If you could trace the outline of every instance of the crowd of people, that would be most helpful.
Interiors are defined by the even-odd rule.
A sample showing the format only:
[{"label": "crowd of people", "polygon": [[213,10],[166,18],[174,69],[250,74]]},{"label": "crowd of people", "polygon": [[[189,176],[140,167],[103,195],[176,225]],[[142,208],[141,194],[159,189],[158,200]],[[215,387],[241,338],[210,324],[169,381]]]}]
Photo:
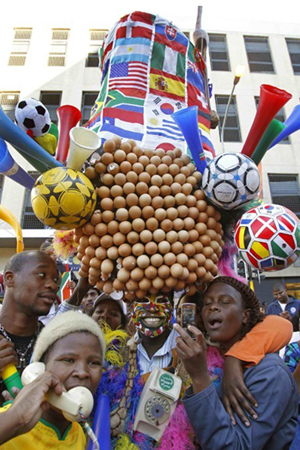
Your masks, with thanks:
[{"label": "crowd of people", "polygon": [[[64,397],[65,392],[79,386],[86,388],[93,394],[95,406],[103,394],[108,395],[110,407],[110,444],[112,449],[176,449],[180,450],[205,449],[268,449],[276,450],[300,448],[298,413],[300,378],[299,360],[300,356],[299,342],[291,342],[294,325],[293,317],[299,322],[300,301],[288,296],[285,285],[274,284],[274,302],[269,305],[265,315],[256,294],[245,284],[232,277],[218,277],[211,281],[204,292],[188,296],[184,292],[176,306],[172,294],[159,293],[134,301],[130,306],[113,294],[108,295],[89,285],[86,278],[79,278],[70,298],[60,303],[57,299],[61,276],[53,255],[44,250],[22,252],[15,255],[7,262],[4,271],[4,297],[0,317],[0,375],[8,365],[15,365],[20,375],[33,363],[43,363],[45,371],[21,389],[13,388],[10,394],[7,389],[4,376],[0,381],[1,406],[0,411],[0,450],[14,450],[25,448],[85,449],[89,438],[85,433],[96,420],[95,407],[89,418],[81,414],[79,422],[70,420],[69,416],[50,403],[53,396]],[[160,370],[169,389],[180,379],[181,389],[176,399],[164,394],[154,381],[153,373]],[[190,325],[182,327],[182,306],[187,303],[195,305],[195,317]],[[276,353],[286,346],[284,360]]]}]

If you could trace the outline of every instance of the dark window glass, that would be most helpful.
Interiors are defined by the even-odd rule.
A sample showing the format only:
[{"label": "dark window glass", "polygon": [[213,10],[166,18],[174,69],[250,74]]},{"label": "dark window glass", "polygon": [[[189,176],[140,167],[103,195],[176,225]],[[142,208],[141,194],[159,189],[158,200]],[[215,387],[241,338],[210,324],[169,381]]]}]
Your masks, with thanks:
[{"label": "dark window glass", "polygon": [[212,70],[221,71],[230,71],[230,66],[228,52],[227,44],[226,35],[220,34],[209,34],[209,49],[211,65]]},{"label": "dark window glass", "polygon": [[300,218],[300,194],[299,183],[297,174],[268,174],[269,180],[270,190],[273,203],[282,205],[286,207],[292,211]]},{"label": "dark window glass", "polygon": [[288,39],[287,37],[286,41],[293,69],[295,75],[299,75],[300,73],[300,39]]},{"label": "dark window glass", "polygon": [[[239,121],[235,97],[233,96],[230,104],[227,116],[224,132],[224,142],[241,142],[241,137]],[[215,96],[216,102],[217,112],[219,116],[220,120],[219,131],[221,137],[221,131],[225,114],[226,108],[229,100],[229,96]]]},{"label": "dark window glass", "polygon": [[274,73],[274,69],[270,49],[268,39],[267,37],[244,36],[245,45],[248,59],[249,67],[250,72]]},{"label": "dark window glass", "polygon": [[45,106],[48,110],[50,115],[51,121],[52,122],[57,125],[58,121],[58,117],[56,112],[59,107],[61,103],[61,100],[62,92],[48,91],[42,91],[40,95],[40,100]]},{"label": "dark window glass", "polygon": [[81,123],[82,124],[86,123],[89,120],[92,107],[93,107],[98,96],[98,92],[95,92],[91,91],[89,92],[83,92],[82,97],[82,101],[81,112],[82,116]]}]

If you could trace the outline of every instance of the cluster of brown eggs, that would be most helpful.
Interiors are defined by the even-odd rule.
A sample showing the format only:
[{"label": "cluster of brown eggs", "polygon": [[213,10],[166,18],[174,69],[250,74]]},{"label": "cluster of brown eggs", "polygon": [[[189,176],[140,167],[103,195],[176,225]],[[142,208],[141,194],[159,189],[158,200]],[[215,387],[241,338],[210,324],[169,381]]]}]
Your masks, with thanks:
[{"label": "cluster of brown eggs", "polygon": [[89,283],[109,294],[114,290],[123,291],[127,300],[142,298],[149,292],[154,294],[161,290],[165,292],[186,289],[190,294],[217,275],[217,264],[222,251],[222,227],[219,221],[222,215],[212,206],[207,204],[204,193],[198,187],[201,181],[201,173],[197,171],[189,156],[176,149],[166,152],[162,149],[152,150],[143,150],[133,141],[121,142],[121,138],[115,137],[104,142],[102,158],[86,169],[85,174],[95,185],[98,198],[98,208],[94,213],[90,221],[81,228],[76,229],[76,240],[79,244],[78,257],[82,263],[79,275],[89,278]]}]

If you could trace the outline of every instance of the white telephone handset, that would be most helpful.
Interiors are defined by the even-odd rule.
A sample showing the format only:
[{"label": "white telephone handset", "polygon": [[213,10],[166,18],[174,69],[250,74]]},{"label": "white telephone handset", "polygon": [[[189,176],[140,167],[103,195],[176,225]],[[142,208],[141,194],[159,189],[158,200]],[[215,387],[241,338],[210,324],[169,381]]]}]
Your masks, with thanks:
[{"label": "white telephone handset", "polygon": [[143,389],[141,397],[139,402],[133,429],[148,435],[157,441],[161,438],[169,422],[176,407],[180,394],[182,381],[179,377],[159,368],[154,368],[151,373]]},{"label": "white telephone handset", "polygon": [[[62,393],[62,395],[56,395],[51,389],[46,395],[46,400],[53,406],[61,410],[65,418],[71,422],[82,420],[82,417],[88,417],[93,409],[93,395],[87,388],[80,386],[71,389],[67,392]],[[45,364],[41,362],[34,362],[26,367],[23,372],[21,377],[22,383],[24,386],[30,383],[45,371]]]}]

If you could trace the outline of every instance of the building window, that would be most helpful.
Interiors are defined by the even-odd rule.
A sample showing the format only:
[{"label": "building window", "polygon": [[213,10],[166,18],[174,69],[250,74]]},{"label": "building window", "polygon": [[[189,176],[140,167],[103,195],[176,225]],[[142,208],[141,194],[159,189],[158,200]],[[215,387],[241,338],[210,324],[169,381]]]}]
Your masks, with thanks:
[{"label": "building window", "polygon": [[90,30],[90,41],[88,55],[86,59],[86,67],[98,67],[99,65],[99,50],[101,47],[107,33],[107,30]]},{"label": "building window", "polygon": [[3,189],[4,177],[3,175],[0,175],[0,201],[1,201]]},{"label": "building window", "polygon": [[86,123],[89,120],[92,107],[93,107],[98,96],[98,92],[90,91],[88,92],[83,92],[82,96],[82,100],[81,113],[82,114],[81,123],[82,124]]},{"label": "building window", "polygon": [[[286,118],[285,113],[283,108],[282,107],[276,115],[275,115],[273,119],[275,119],[283,123],[285,122]],[[290,140],[289,137],[287,137],[281,141],[281,144],[290,144]],[[260,97],[256,96],[255,95],[255,99],[256,109],[258,106]]]},{"label": "building window", "polygon": [[298,175],[296,174],[268,174],[270,190],[272,199],[272,203],[279,204],[286,207],[292,211],[300,218],[300,193]]},{"label": "building window", "polygon": [[13,121],[15,120],[15,108],[17,104],[19,101],[19,92],[0,92],[0,103],[6,115]]},{"label": "building window", "polygon": [[48,110],[50,115],[51,122],[52,122],[57,125],[58,121],[58,117],[56,112],[59,107],[61,103],[61,100],[62,92],[52,91],[42,91],[40,95],[40,100]]},{"label": "building window", "polygon": [[12,45],[11,53],[9,59],[8,65],[13,66],[24,66],[25,64],[26,58],[28,51],[31,37],[32,29],[24,28],[14,28],[14,39]]},{"label": "building window", "polygon": [[267,37],[244,36],[245,45],[248,59],[250,73],[251,72],[274,73],[274,69],[268,39]]},{"label": "building window", "polygon": [[[230,104],[227,116],[224,132],[224,142],[241,142],[241,137],[239,121],[237,109],[235,96],[233,96]],[[221,131],[224,117],[229,97],[230,96],[221,96],[215,96],[216,105],[218,114],[220,119],[219,131],[221,137]]]},{"label": "building window", "polygon": [[300,73],[300,39],[290,39],[286,38],[286,41],[293,69],[295,75],[299,75]]},{"label": "building window", "polygon": [[209,34],[209,49],[211,65],[212,70],[221,71],[230,71],[230,66],[228,52],[226,35],[220,34]]},{"label": "building window", "polygon": [[52,37],[51,44],[48,61],[48,66],[64,66],[65,62],[67,46],[67,42],[69,33],[69,29],[52,29]]},{"label": "building window", "polygon": [[[31,204],[31,191],[27,189],[26,188],[25,195],[22,216],[22,221],[21,228],[24,229],[44,229],[45,227],[43,223],[38,219],[33,211]],[[29,172],[30,175],[36,180],[40,175],[38,172]]]}]

